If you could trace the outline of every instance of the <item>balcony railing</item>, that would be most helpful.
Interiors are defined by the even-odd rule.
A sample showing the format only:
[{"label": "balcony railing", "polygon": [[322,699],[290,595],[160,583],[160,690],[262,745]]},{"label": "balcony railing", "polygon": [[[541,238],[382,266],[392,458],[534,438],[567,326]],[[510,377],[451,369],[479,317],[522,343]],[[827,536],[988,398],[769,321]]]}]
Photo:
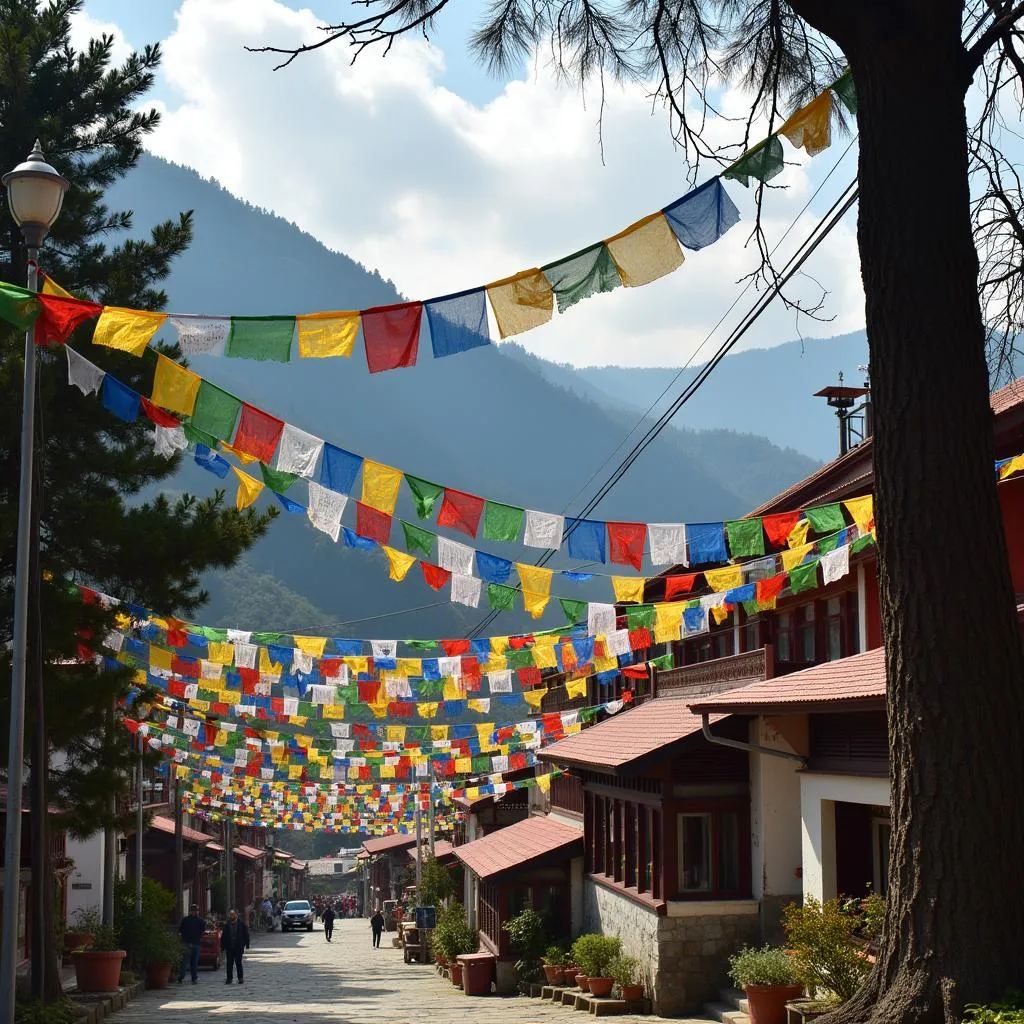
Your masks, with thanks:
[{"label": "balcony railing", "polygon": [[700,698],[727,691],[771,677],[775,675],[772,648],[769,644],[757,650],[657,672],[655,683],[657,696]]}]

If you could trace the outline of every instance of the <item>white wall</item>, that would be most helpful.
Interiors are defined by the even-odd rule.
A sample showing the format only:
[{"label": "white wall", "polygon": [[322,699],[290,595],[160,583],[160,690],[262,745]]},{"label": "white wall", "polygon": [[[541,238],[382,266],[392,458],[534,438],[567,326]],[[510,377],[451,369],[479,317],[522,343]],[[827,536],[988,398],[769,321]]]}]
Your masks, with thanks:
[{"label": "white wall", "polygon": [[841,802],[885,806],[891,804],[888,780],[874,778],[817,774],[805,774],[800,777],[800,801],[802,825],[803,891],[805,897],[812,896],[822,902],[836,896],[835,817],[835,802]]},{"label": "white wall", "polygon": [[68,920],[70,921],[77,910],[94,908],[98,910],[102,910],[103,894],[103,863],[104,835],[102,830],[85,840],[67,839],[67,856],[74,861],[75,867],[68,880],[67,903]]}]

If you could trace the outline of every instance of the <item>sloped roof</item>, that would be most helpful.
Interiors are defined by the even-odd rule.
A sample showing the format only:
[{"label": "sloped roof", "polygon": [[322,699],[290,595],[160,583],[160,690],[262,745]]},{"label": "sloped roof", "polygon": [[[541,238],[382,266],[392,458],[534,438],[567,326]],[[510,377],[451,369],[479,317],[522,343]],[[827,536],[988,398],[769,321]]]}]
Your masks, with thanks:
[{"label": "sloped roof", "polygon": [[410,846],[414,846],[416,842],[415,834],[409,833],[392,833],[387,835],[366,840],[362,845],[367,854],[373,855],[396,850],[400,850]]},{"label": "sloped roof", "polygon": [[481,879],[492,878],[507,872],[533,867],[542,858],[570,858],[581,854],[583,846],[583,831],[545,816],[533,816],[454,849],[455,856]]},{"label": "sloped roof", "polygon": [[798,712],[821,708],[827,710],[853,709],[882,704],[886,696],[886,674],[884,648],[880,647],[863,653],[812,667],[787,675],[764,680],[738,689],[712,696],[689,704],[694,713],[771,713]]},{"label": "sloped roof", "polygon": [[1010,410],[1017,406],[1024,405],[1024,376],[1014,381],[993,393],[990,399],[990,403],[993,411],[997,416]]},{"label": "sloped roof", "polygon": [[242,844],[233,847],[233,853],[251,861],[260,861],[264,859],[264,851]]},{"label": "sloped roof", "polygon": [[[150,827],[169,834],[173,835],[175,831],[175,823],[173,819],[158,815],[154,815],[150,822]],[[187,841],[202,845],[209,844],[213,838],[196,830],[182,825],[182,837]]]},{"label": "sloped roof", "polygon": [[691,712],[684,698],[658,698],[626,710],[603,722],[541,749],[537,755],[542,760],[608,771],[612,771],[659,752],[702,731],[702,719]]},{"label": "sloped roof", "polygon": [[[434,841],[434,858],[440,862],[444,860],[449,859],[454,855],[454,847],[449,841],[438,839]],[[415,845],[407,851],[407,857],[412,861],[416,861],[416,850]],[[429,845],[424,841],[423,848],[423,856],[425,860],[429,856]]]}]

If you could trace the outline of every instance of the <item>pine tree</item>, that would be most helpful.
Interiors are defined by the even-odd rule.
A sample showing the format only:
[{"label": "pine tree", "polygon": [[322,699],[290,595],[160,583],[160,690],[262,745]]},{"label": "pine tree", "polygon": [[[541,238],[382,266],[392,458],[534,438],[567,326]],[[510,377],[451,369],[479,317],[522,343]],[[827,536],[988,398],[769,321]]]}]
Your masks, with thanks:
[{"label": "pine tree", "polygon": [[[191,616],[206,599],[200,575],[211,567],[228,567],[264,533],[272,516],[225,506],[223,491],[206,500],[162,494],[159,486],[174,475],[179,461],[154,453],[149,421],[123,422],[68,387],[65,352],[40,349],[36,431],[35,509],[38,513],[39,560],[32,573],[26,737],[42,734],[32,745],[32,758],[47,786],[33,789],[34,878],[49,878],[47,816],[39,812],[49,804],[60,812],[55,824],[80,837],[117,823],[136,758],[130,733],[119,723],[133,681],[131,672],[103,672],[89,660],[92,642],[113,624],[113,613],[99,601],[83,601],[76,584],[175,615]],[[160,115],[135,109],[151,86],[161,53],[155,45],[113,66],[111,37],[94,40],[79,54],[69,45],[70,19],[82,0],[55,0],[37,8],[36,0],[0,0],[0,164],[10,168],[23,160],[38,136],[49,161],[72,182],[62,212],[40,257],[43,270],[75,294],[105,304],[156,310],[167,303],[160,284],[192,238],[192,213],[182,213],[151,229],[148,237],[133,236],[132,213],[107,209],[103,191],[134,167]],[[7,397],[0,410],[0,673],[10,671],[22,377],[22,337],[7,329],[0,336],[0,388]],[[33,986],[36,995],[54,999],[60,994],[53,940],[52,890],[36,884],[41,897],[34,909]],[[98,348],[89,350],[89,358],[144,395],[150,393],[156,359],[152,350],[142,359]],[[23,284],[27,258],[20,234],[5,208],[0,213],[0,280]],[[78,329],[68,343],[80,350],[88,346],[92,326]],[[177,359],[181,352],[164,346],[162,351]],[[62,752],[50,769],[49,752]]]}]

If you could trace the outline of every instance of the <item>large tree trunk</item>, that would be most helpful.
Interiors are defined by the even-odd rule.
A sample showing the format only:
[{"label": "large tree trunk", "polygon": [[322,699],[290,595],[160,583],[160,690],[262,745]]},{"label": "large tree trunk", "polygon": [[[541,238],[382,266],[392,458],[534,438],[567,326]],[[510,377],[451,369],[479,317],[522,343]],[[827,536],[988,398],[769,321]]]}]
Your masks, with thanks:
[{"label": "large tree trunk", "polygon": [[968,83],[960,37],[961,4],[947,0],[818,5],[817,0],[792,0],[793,6],[835,37],[850,59],[858,95],[860,208],[858,235],[864,285],[876,430],[874,460],[881,610],[887,662],[893,831],[886,920],[878,963],[863,991],[829,1021],[959,1021],[964,1002],[992,1000],[1020,981],[1024,942],[1024,888],[1013,874],[1014,855],[1024,848],[1024,817],[1017,810],[1024,787],[1024,662],[993,469],[993,440],[977,272],[970,220],[964,95]]}]

